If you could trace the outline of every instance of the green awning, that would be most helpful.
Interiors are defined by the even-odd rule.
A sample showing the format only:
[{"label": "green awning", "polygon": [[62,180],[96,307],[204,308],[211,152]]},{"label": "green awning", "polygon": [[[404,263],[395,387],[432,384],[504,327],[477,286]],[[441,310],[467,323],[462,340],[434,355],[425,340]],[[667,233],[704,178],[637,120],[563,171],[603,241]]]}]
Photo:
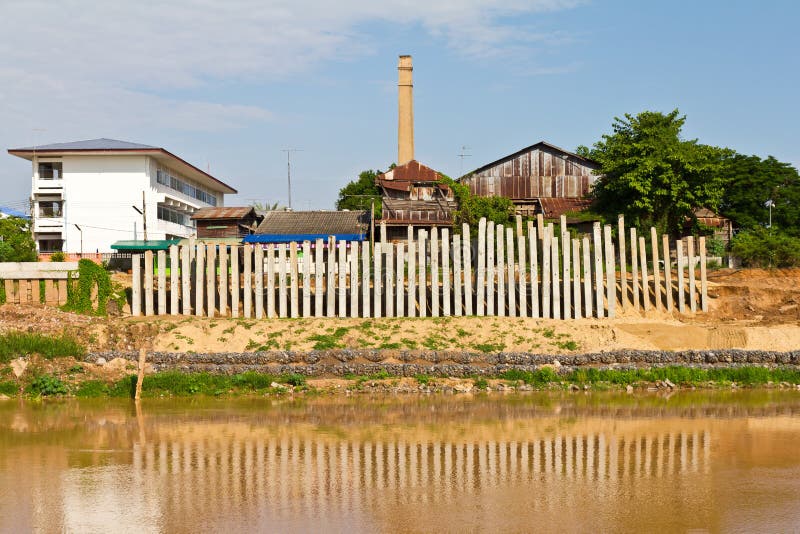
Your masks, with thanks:
[{"label": "green awning", "polygon": [[111,245],[112,250],[127,251],[165,250],[167,250],[172,244],[178,244],[179,239],[172,239],[168,240],[124,240],[118,241]]}]

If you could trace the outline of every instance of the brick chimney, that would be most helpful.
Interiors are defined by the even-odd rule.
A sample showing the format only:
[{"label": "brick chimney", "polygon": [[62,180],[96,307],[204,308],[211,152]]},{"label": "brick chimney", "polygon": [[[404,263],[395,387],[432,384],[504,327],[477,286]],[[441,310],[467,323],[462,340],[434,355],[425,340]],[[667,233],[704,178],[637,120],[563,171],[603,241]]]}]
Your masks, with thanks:
[{"label": "brick chimney", "polygon": [[413,101],[412,57],[409,55],[399,55],[398,74],[398,156],[397,165],[402,165],[414,159]]}]

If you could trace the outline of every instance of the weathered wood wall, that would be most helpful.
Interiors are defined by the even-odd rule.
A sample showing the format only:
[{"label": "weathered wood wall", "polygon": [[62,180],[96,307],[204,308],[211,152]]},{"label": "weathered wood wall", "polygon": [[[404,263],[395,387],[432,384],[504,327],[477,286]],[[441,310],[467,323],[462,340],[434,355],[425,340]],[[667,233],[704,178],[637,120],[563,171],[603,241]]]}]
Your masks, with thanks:
[{"label": "weathered wood wall", "polygon": [[[460,234],[411,229],[405,243],[379,242],[372,251],[369,244],[331,240],[326,248],[320,240],[290,245],[245,246],[199,245],[189,250],[175,246],[157,259],[171,268],[170,277],[160,276],[154,285],[153,253],[133,255],[133,315],[172,314],[245,317],[415,317],[461,315],[558,318],[614,317],[619,310],[672,311],[676,301],[680,312],[708,310],[705,243],[702,237],[696,244],[691,237],[671,243],[651,230],[650,246],[631,229],[629,249],[624,221],[620,219],[614,237],[612,226],[595,223],[592,235],[577,239],[570,235],[563,216],[559,225],[530,222],[525,229],[519,216],[515,224],[497,225],[481,220],[475,237],[465,224]],[[677,265],[670,260],[674,249]],[[694,268],[699,263],[699,280]],[[659,262],[660,251],[665,262]]]}]

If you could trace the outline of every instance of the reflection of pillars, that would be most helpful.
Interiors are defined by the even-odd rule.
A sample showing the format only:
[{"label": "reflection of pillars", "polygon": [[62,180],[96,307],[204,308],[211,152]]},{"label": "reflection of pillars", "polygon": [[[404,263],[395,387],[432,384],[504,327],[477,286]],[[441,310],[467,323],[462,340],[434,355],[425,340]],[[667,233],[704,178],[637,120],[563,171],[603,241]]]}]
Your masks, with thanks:
[{"label": "reflection of pillars", "polygon": [[642,456],[643,448],[646,446],[647,438],[646,436],[643,436],[635,438],[635,462],[633,475],[639,478],[643,477],[643,461]]},{"label": "reflection of pillars", "polygon": [[487,453],[487,470],[485,484],[486,487],[492,487],[496,482],[496,464],[497,460],[496,447],[496,442],[490,441],[486,443]]},{"label": "reflection of pillars", "polygon": [[385,465],[384,459],[385,457],[385,447],[381,442],[377,442],[375,445],[376,473],[376,488],[382,491],[386,488],[384,473]]},{"label": "reflection of pillars", "polygon": [[312,474],[312,457],[311,444],[308,438],[304,438],[302,445],[303,467],[302,471],[304,515],[307,517],[311,517],[314,511],[313,501],[314,497],[313,495]]},{"label": "reflection of pillars", "polygon": [[519,475],[518,479],[524,482],[528,480],[528,477],[530,473],[529,448],[529,442],[525,441],[520,446],[520,452]]},{"label": "reflection of pillars", "polygon": [[265,493],[265,444],[262,438],[257,438],[255,445],[256,449],[255,454],[255,495],[257,496],[254,500],[257,504],[258,508],[262,509]]},{"label": "reflection of pillars", "polygon": [[[405,442],[399,441],[401,442],[396,442],[397,456],[397,471],[398,475],[397,484],[397,488],[401,490],[407,488],[407,476],[406,472],[407,466],[407,447]],[[404,493],[400,495],[406,495]]]},{"label": "reflection of pillars", "polygon": [[166,477],[168,470],[168,446],[166,441],[161,441],[159,444],[159,463],[158,474],[162,477]]},{"label": "reflection of pillars", "polygon": [[325,507],[328,502],[325,489],[325,472],[324,467],[326,459],[325,458],[325,448],[322,442],[318,441],[316,444],[315,451],[316,456],[315,461],[316,473],[315,477],[316,499],[315,505],[318,519],[322,519],[326,517],[326,513]]},{"label": "reflection of pillars", "polygon": [[512,480],[516,482],[520,476],[520,471],[518,463],[518,444],[515,440],[509,443],[509,450],[510,466],[508,480],[510,481]]},{"label": "reflection of pillars", "polygon": [[466,444],[466,490],[472,490],[474,487],[474,476],[475,468],[474,447],[474,443],[470,443],[472,442]]},{"label": "reflection of pillars", "polygon": [[703,445],[703,472],[707,474],[710,472],[710,433],[707,431],[703,431],[702,437]]},{"label": "reflection of pillars", "polygon": [[692,467],[692,471],[696,473],[699,472],[699,435],[697,431],[694,431],[692,438],[692,447],[691,454],[692,458],[691,463]]},{"label": "reflection of pillars", "polygon": [[498,450],[497,459],[497,472],[495,478],[495,485],[499,485],[505,483],[505,478],[507,474],[506,466],[507,462],[507,443],[503,442],[498,442],[496,446]]},{"label": "reflection of pillars", "polygon": [[644,471],[644,475],[647,479],[651,476],[652,462],[652,445],[654,439],[652,435],[647,435],[644,437],[645,443],[645,450]]},{"label": "reflection of pillars", "polygon": [[444,445],[444,473],[443,480],[444,480],[446,500],[448,501],[452,498],[453,488],[451,483],[452,479],[453,465],[452,467],[453,457],[453,444],[447,441]]},{"label": "reflection of pillars", "polygon": [[421,484],[426,490],[423,494],[423,502],[427,504],[430,500],[432,481],[429,453],[430,444],[426,441],[421,444],[421,459],[422,475]]},{"label": "reflection of pillars", "polygon": [[585,476],[583,471],[584,465],[583,451],[584,439],[583,435],[577,435],[575,442],[575,470],[577,478],[585,480]]},{"label": "reflection of pillars", "polygon": [[565,472],[566,476],[571,479],[573,475],[573,443],[574,436],[567,436],[565,439],[565,458],[566,456]]},{"label": "reflection of pillars", "polygon": [[615,482],[618,478],[619,472],[619,443],[616,435],[612,435],[609,439],[608,466],[609,479]]},{"label": "reflection of pillars", "polygon": [[485,476],[486,470],[486,450],[484,444],[479,442],[477,445],[478,449],[478,466],[477,477],[475,486],[477,490],[482,487]]},{"label": "reflection of pillars", "polygon": [[606,475],[605,471],[606,463],[606,450],[605,437],[602,433],[598,435],[598,450],[597,473],[598,479],[600,480],[604,479]]},{"label": "reflection of pillars", "polygon": [[409,487],[413,488],[417,487],[418,466],[417,451],[418,443],[412,443],[408,445],[409,467]]},{"label": "reflection of pillars", "polygon": [[433,480],[435,501],[439,501],[440,491],[437,485],[443,485],[442,468],[441,447],[441,443],[434,441],[432,445]]},{"label": "reflection of pillars", "polygon": [[397,479],[398,475],[396,467],[396,452],[397,442],[390,442],[385,445],[386,449],[387,467],[387,479],[385,485],[386,489],[397,489]]},{"label": "reflection of pillars", "polygon": [[586,436],[586,475],[588,480],[593,480],[596,478],[595,473],[594,454],[595,448],[595,438],[594,434],[590,434]]},{"label": "reflection of pillars", "polygon": [[550,474],[552,467],[552,452],[553,448],[552,439],[543,438],[544,454],[544,460],[543,473],[546,477]]},{"label": "reflection of pillars", "polygon": [[533,463],[533,474],[538,475],[540,471],[541,461],[540,455],[541,449],[541,445],[542,441],[537,439],[533,443],[532,459]]},{"label": "reflection of pillars", "polygon": [[[621,458],[619,462],[618,468],[621,473],[622,481],[627,480],[629,475],[631,459],[631,440],[625,436],[619,438],[619,444],[614,447],[621,451]],[[612,463],[609,467],[613,470],[616,466]]]},{"label": "reflection of pillars", "polygon": [[687,464],[688,442],[687,444],[688,437],[686,432],[681,432],[681,440],[680,463],[680,472],[683,473],[687,470],[688,466]]},{"label": "reflection of pillars", "polygon": [[664,458],[664,438],[663,434],[657,434],[654,438],[654,443],[656,458],[655,474],[656,478],[660,478],[663,476]]},{"label": "reflection of pillars", "polygon": [[666,459],[666,463],[667,467],[666,474],[670,477],[674,472],[675,445],[675,436],[673,432],[671,432],[666,436],[667,442],[667,447],[665,453],[667,455]]},{"label": "reflection of pillars", "polygon": [[464,444],[459,442],[456,446],[456,469],[455,478],[452,483],[458,491],[464,491],[464,483],[467,467],[465,460]]},{"label": "reflection of pillars", "polygon": [[[363,462],[364,468],[364,491],[362,495],[366,497],[368,491],[374,488],[374,482],[373,478],[374,474],[374,466],[372,453],[373,451],[373,446],[371,442],[367,442],[363,444],[364,458]],[[364,498],[365,502],[366,498]]]}]

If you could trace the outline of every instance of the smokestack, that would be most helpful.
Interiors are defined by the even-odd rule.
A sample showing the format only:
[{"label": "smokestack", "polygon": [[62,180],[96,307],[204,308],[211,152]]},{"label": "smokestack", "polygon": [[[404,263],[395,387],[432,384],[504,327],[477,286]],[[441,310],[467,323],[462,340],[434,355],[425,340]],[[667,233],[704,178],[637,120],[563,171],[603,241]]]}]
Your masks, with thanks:
[{"label": "smokestack", "polygon": [[413,116],[413,100],[412,59],[410,55],[399,55],[398,74],[398,159],[397,164],[402,165],[414,159],[414,139]]}]

